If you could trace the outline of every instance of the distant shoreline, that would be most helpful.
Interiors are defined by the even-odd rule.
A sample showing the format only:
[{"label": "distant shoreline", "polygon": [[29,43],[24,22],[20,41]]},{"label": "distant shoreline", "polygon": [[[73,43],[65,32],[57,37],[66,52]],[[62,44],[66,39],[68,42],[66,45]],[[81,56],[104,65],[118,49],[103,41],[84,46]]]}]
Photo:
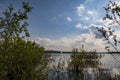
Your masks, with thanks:
[{"label": "distant shoreline", "polygon": [[[56,53],[54,54],[62,54],[60,53],[66,54],[64,53],[72,54],[74,52],[70,51],[44,51],[47,53],[52,54]],[[97,52],[95,53],[102,54],[120,54],[120,52]],[[86,52],[89,53],[93,53],[91,52]],[[81,52],[76,52],[79,53]]]}]

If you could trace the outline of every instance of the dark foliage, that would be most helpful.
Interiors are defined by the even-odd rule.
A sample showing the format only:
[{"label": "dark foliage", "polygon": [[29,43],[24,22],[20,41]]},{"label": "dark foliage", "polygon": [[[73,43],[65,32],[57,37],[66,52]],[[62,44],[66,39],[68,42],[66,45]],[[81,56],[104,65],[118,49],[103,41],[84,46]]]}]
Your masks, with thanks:
[{"label": "dark foliage", "polygon": [[44,52],[44,48],[34,42],[30,41],[26,41],[25,38],[30,36],[30,35],[27,29],[28,24],[26,21],[28,18],[28,13],[31,12],[32,8],[30,7],[28,3],[23,2],[23,7],[22,9],[15,12],[13,7],[11,4],[3,13],[3,17],[0,17],[0,80],[43,80],[46,78],[47,72],[48,61],[48,57]]}]

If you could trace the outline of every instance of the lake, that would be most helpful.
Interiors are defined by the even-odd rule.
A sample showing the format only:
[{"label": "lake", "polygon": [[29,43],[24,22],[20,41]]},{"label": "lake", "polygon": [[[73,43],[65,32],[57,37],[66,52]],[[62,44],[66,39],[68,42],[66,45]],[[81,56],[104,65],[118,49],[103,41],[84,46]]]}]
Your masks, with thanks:
[{"label": "lake", "polygon": [[[54,59],[50,62],[49,67],[48,80],[119,80],[120,78],[120,54],[101,54],[102,56],[101,60],[100,58],[101,65],[98,66],[100,67],[94,68],[88,67],[83,69],[82,74],[81,73],[77,73],[73,71],[69,71],[67,70],[68,64],[71,60],[70,55],[72,54],[63,53],[65,54],[61,53],[59,54],[50,54],[52,55],[51,58]],[[62,66],[57,66],[60,64]]]}]

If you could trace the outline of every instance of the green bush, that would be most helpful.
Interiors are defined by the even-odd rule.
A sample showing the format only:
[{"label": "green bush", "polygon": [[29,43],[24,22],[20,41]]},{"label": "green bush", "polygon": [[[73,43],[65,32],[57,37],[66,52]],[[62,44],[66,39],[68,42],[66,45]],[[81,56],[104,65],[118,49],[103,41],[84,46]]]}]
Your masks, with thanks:
[{"label": "green bush", "polygon": [[47,56],[44,52],[44,48],[39,46],[39,45],[33,42],[29,41],[25,41],[21,39],[19,39],[14,43],[9,43],[9,47],[8,45],[7,48],[3,48],[5,45],[1,43],[0,48],[0,79],[3,80],[32,80],[39,79],[37,80],[44,79],[47,74],[47,64],[48,60]]},{"label": "green bush", "polygon": [[95,52],[96,51],[90,52],[83,51],[81,52],[74,51],[72,55],[71,56],[71,62],[69,64],[69,68],[70,70],[79,71],[83,70],[83,68],[87,68],[90,67],[94,68],[98,66],[100,64],[99,59],[102,57]]},{"label": "green bush", "polygon": [[39,46],[39,45],[34,42],[30,41],[26,41],[25,38],[30,36],[30,35],[27,29],[28,24],[26,21],[28,18],[28,13],[31,12],[32,8],[32,7],[29,6],[29,3],[27,3],[23,2],[23,4],[22,9],[20,9],[16,12],[11,4],[3,13],[3,15],[4,16],[0,17],[0,80],[42,80],[46,79],[47,71],[48,62],[48,58],[47,54],[44,53],[44,48]]}]

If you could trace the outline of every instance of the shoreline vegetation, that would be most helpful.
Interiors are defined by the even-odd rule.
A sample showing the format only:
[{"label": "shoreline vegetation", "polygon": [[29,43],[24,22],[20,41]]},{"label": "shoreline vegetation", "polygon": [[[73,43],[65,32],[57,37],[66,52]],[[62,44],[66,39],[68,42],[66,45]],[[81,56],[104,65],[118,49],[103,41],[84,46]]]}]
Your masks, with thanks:
[{"label": "shoreline vegetation", "polygon": [[[64,53],[62,54],[66,53],[71,54],[74,52],[70,51],[59,51],[49,50],[45,50],[45,53],[51,54],[55,54],[53,53],[57,54]],[[116,54],[120,54],[120,52],[116,52],[112,51],[114,52],[95,52],[98,54],[113,54],[111,53]],[[86,53],[93,53],[91,51],[87,51]],[[80,53],[82,51],[77,52]]]},{"label": "shoreline vegetation", "polygon": [[28,14],[31,12],[32,8],[29,4],[30,3],[23,2],[22,4],[22,8],[17,11],[14,8],[12,4],[4,11],[2,12],[3,16],[1,17],[0,18],[0,80],[42,80],[46,79],[47,74],[48,70],[47,71],[48,61],[48,56],[44,51],[46,50],[38,44],[34,42],[25,39],[30,37],[29,31],[27,30],[28,22],[27,24]]},{"label": "shoreline vegetation", "polygon": [[[108,65],[108,67],[106,67],[104,66],[108,64],[103,64],[100,60],[102,57],[103,59],[105,55],[103,54],[96,54],[96,52],[91,52],[91,54],[84,52],[77,53],[77,51],[75,54],[75,52],[71,54],[67,54],[62,53],[60,54],[58,53],[50,57],[53,57],[53,61],[52,65],[53,64],[48,73],[48,80],[70,80],[68,79],[75,80],[102,80],[106,79],[105,80],[109,79],[112,80],[116,80],[120,78],[120,74],[116,74],[119,73],[119,68],[120,70],[119,65],[117,68],[113,68]],[[113,72],[115,70],[118,72]],[[103,61],[106,60],[105,58]],[[65,65],[68,64],[68,66]],[[67,56],[69,55],[69,57]],[[102,67],[103,66],[105,67]]]}]

